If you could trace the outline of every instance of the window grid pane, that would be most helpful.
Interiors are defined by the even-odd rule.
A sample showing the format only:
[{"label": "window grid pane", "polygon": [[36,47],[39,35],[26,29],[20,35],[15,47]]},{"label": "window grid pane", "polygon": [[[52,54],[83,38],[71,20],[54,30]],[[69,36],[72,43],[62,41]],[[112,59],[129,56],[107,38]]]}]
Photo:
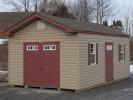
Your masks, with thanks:
[{"label": "window grid pane", "polygon": [[90,63],[92,64],[96,64],[96,44],[91,44],[90,52],[91,50],[90,55]]},{"label": "window grid pane", "polygon": [[37,51],[38,49],[38,45],[28,45],[27,47],[27,51]]},{"label": "window grid pane", "polygon": [[55,51],[56,49],[56,45],[44,45],[43,48],[44,51]]},{"label": "window grid pane", "polygon": [[124,49],[124,45],[120,45],[120,46],[119,50],[120,49],[119,53],[119,57],[120,61],[123,61],[124,59],[124,51],[125,53]]}]

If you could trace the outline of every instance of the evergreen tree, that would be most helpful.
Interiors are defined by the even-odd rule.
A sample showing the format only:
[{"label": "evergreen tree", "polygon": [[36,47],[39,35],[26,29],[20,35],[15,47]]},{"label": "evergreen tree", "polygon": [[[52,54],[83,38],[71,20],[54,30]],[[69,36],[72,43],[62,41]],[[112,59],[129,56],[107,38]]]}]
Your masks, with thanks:
[{"label": "evergreen tree", "polygon": [[106,19],[104,22],[103,20],[103,25],[106,26],[108,26],[108,23]]},{"label": "evergreen tree", "polygon": [[116,21],[116,26],[119,27],[123,27],[122,22],[119,20]]},{"label": "evergreen tree", "polygon": [[113,24],[112,26],[116,26],[116,21],[114,19]]},{"label": "evergreen tree", "polygon": [[123,22],[119,20],[119,26],[122,27],[123,27],[122,23]]},{"label": "evergreen tree", "polygon": [[58,6],[57,10],[54,11],[52,15],[55,16],[66,18],[69,18],[74,19],[74,17],[69,11],[68,7],[64,4],[63,4],[59,6]]},{"label": "evergreen tree", "polygon": [[114,20],[112,25],[109,27],[112,27],[116,29],[118,29],[123,31],[123,27],[122,22],[121,20],[117,20],[117,21]]}]

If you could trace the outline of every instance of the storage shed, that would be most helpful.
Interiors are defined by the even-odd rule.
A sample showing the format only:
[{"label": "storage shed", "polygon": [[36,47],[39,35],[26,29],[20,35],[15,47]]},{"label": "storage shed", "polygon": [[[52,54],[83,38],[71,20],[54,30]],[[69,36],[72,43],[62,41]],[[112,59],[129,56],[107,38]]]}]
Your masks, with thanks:
[{"label": "storage shed", "polygon": [[51,16],[41,13],[33,13],[26,17],[14,25],[1,32],[5,35],[9,37],[9,53],[8,62],[9,80],[9,84],[11,85],[28,86],[33,87],[56,88],[61,89],[80,90],[93,87],[104,84],[123,79],[129,77],[129,66],[130,62],[129,60],[130,56],[129,47],[129,36],[124,34],[120,31],[115,29],[103,26],[97,24],[87,23],[80,22],[75,20],[56,17]]}]

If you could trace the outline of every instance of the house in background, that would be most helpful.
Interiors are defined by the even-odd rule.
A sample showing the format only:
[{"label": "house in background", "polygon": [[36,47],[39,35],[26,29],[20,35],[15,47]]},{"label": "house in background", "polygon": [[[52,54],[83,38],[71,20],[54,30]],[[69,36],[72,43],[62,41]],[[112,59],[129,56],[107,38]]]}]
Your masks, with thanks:
[{"label": "house in background", "polygon": [[[130,52],[129,51],[129,36],[122,33],[118,30],[96,24],[79,22],[75,20],[56,17],[51,16],[41,13],[32,13],[19,18],[17,15],[18,21],[14,22],[12,17],[10,17],[10,20],[7,18],[9,26],[7,27],[8,24],[0,22],[0,25],[3,26],[1,33],[3,34],[1,35],[9,38],[8,49],[9,49],[8,54],[8,62],[9,80],[9,84],[12,85],[24,86],[35,87],[54,88],[61,89],[80,90],[97,86],[103,84],[123,79],[129,77]],[[15,24],[11,26],[10,24]],[[16,20],[17,18],[13,18]]]}]

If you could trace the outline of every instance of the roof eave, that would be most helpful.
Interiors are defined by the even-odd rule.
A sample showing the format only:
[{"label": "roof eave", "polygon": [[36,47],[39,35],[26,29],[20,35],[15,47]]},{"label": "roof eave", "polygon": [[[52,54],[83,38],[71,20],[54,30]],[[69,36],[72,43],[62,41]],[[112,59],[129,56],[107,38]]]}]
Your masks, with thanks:
[{"label": "roof eave", "polygon": [[131,36],[121,33],[123,34],[113,34],[103,33],[92,31],[78,31],[78,33],[88,34],[101,35],[110,36],[121,37],[125,37],[129,38]]},{"label": "roof eave", "polygon": [[15,35],[15,32],[21,29],[30,23],[38,19],[41,19],[46,21],[62,29],[66,32],[76,32],[76,30],[70,27],[55,21],[44,16],[39,15],[41,14],[34,13],[29,16],[25,18],[19,22],[12,26],[6,30],[5,30],[2,32],[3,34],[8,33],[9,37],[11,34],[11,37],[14,33]]}]

